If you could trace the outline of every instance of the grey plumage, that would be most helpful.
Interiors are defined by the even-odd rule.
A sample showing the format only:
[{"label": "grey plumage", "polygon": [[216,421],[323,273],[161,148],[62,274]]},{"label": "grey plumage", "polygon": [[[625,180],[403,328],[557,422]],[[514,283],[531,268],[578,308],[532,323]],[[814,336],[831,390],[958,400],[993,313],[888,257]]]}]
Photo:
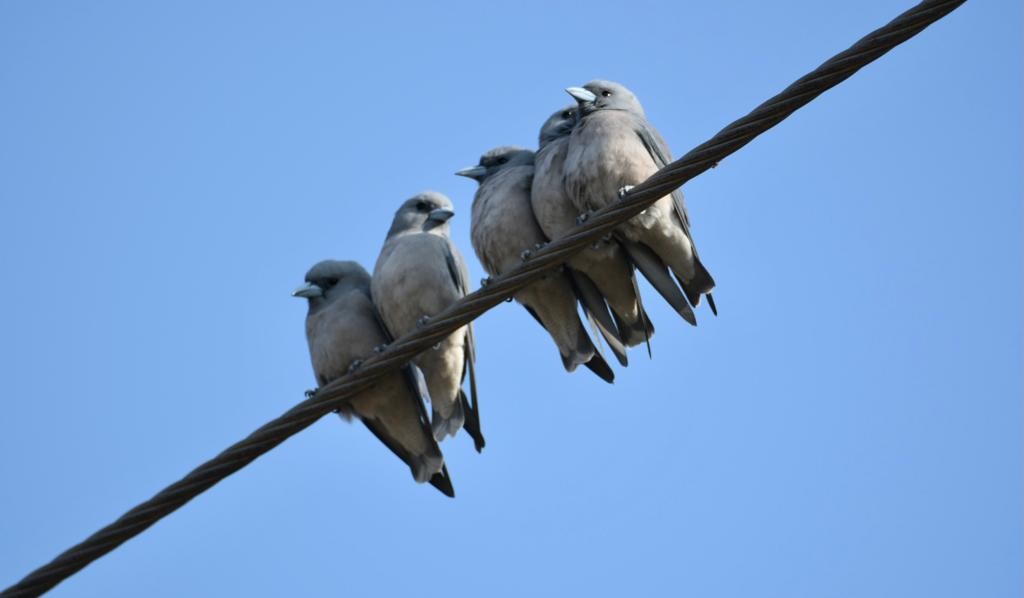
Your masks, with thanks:
[{"label": "grey plumage", "polygon": [[[564,169],[566,193],[577,209],[583,212],[599,209],[617,200],[622,189],[638,184],[672,160],[668,146],[654,127],[647,121],[642,107],[632,92],[618,83],[598,80],[568,91],[577,101],[581,116],[579,123],[571,134]],[[677,189],[619,227],[617,231],[624,239],[648,249],[668,267],[680,282],[690,304],[696,307],[702,295],[708,295],[709,307],[716,311],[711,293],[715,283],[700,259],[690,233],[690,223],[681,191]],[[694,324],[693,312],[666,297],[683,316]],[[668,290],[664,280],[651,280],[663,295]],[[656,267],[649,276],[658,276]]]},{"label": "grey plumage", "polygon": [[[468,293],[468,273],[463,257],[451,240],[448,220],[455,214],[451,201],[441,193],[427,191],[406,200],[398,209],[375,267],[371,284],[372,296],[386,328],[394,336],[403,336],[415,330],[424,317],[434,316]],[[433,408],[432,424],[434,436],[438,441],[449,435],[454,436],[466,420],[466,430],[473,437],[477,450],[482,450],[485,442],[479,430],[474,364],[475,351],[471,324],[449,335],[434,348],[418,355],[414,361],[425,375]],[[465,396],[461,386],[468,373],[471,378],[471,400]]]},{"label": "grey plumage", "polygon": [[[500,275],[521,264],[524,253],[547,241],[534,217],[530,201],[534,153],[525,149],[506,146],[489,151],[482,156],[477,166],[460,170],[457,174],[471,178],[480,183],[473,202],[471,232],[473,246],[486,271],[493,276]],[[615,376],[593,344],[576,311],[577,296],[568,277],[561,271],[549,271],[534,283],[516,293],[515,297],[548,332],[556,344],[566,371],[572,371],[582,363],[609,383]]]},{"label": "grey plumage", "polygon": [[[304,284],[294,291],[292,295],[308,299],[308,313],[306,319],[306,334],[317,384],[322,386],[344,375],[377,347],[391,341],[380,325],[378,316],[371,299],[369,274],[356,262],[326,260],[314,265],[306,275]],[[416,482],[428,481],[448,496],[454,495],[440,449],[431,434],[424,405],[426,394],[415,366],[407,365],[402,370],[382,377],[378,382],[349,401],[338,413],[347,420],[357,416],[372,433],[409,466]]]},{"label": "grey plumage", "polygon": [[[620,246],[613,238],[600,241],[572,256],[567,263],[583,286],[590,282],[607,303],[615,318],[615,326],[619,339],[629,347],[648,341],[655,331],[643,309],[637,293],[633,269],[630,262]],[[577,106],[569,106],[552,114],[541,128],[531,191],[531,204],[539,225],[549,239],[561,237],[577,226],[576,220],[579,213],[565,192],[564,179],[564,167],[570,135],[577,122]]]}]

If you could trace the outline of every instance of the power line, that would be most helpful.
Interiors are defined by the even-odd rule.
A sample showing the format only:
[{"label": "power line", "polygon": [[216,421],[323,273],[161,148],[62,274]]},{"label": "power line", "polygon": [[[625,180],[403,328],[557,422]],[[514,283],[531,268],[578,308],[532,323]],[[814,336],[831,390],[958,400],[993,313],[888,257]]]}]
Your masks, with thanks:
[{"label": "power line", "polygon": [[564,263],[566,259],[696,176],[710,168],[829,89],[963,4],[967,0],[925,0],[832,58],[680,158],[632,189],[623,200],[598,211],[571,233],[534,252],[527,262],[460,300],[413,333],[396,340],[383,352],[367,358],[358,370],[328,384],[312,396],[239,441],[105,527],[0,593],[0,597],[38,596],[144,530],[185,503],[340,406],[379,377],[399,367],[555,267]]}]

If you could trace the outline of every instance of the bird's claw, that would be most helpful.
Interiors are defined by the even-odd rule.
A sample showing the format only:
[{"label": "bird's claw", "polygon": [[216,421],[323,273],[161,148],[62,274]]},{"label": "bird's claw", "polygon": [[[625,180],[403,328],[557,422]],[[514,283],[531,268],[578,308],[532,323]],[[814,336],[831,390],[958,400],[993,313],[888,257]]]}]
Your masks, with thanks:
[{"label": "bird's claw", "polygon": [[492,277],[486,277],[481,279],[480,284],[482,288],[485,288],[490,285],[492,281]]},{"label": "bird's claw", "polygon": [[359,359],[354,359],[350,364],[348,368],[348,373],[353,373],[361,367],[363,362]]},{"label": "bird's claw", "polygon": [[525,262],[529,260],[533,253],[531,249],[527,249],[523,251],[522,251],[520,255],[521,261]]},{"label": "bird's claw", "polygon": [[624,199],[625,195],[629,193],[634,187],[633,185],[627,185],[622,187],[618,191],[618,196],[620,200]]},{"label": "bird's claw", "polygon": [[588,219],[591,213],[585,212],[580,214],[576,217],[575,222],[577,226],[584,224]]},{"label": "bird's claw", "polygon": [[389,344],[385,343],[374,347],[373,351],[376,353],[382,353],[387,349],[388,345]]},{"label": "bird's claw", "polygon": [[313,399],[317,392],[317,389],[309,389],[304,392],[305,397],[308,399]]},{"label": "bird's claw", "polygon": [[429,323],[430,319],[430,317],[426,315],[423,316],[417,320],[416,324],[417,328],[421,328],[425,326]]}]

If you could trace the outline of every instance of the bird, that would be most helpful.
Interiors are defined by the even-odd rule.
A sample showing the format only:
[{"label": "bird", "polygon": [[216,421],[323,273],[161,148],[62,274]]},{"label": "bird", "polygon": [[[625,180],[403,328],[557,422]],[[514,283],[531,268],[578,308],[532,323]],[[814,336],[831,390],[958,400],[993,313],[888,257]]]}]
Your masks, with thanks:
[{"label": "bird", "polygon": [[[567,259],[570,273],[576,277],[581,288],[587,288],[588,283],[593,285],[611,310],[619,340],[628,347],[648,342],[654,333],[654,327],[642,306],[632,264],[616,239],[608,238],[597,242]],[[537,221],[547,238],[554,239],[564,235],[576,227],[579,212],[566,195],[563,183],[563,171],[570,135],[577,122],[578,110],[575,104],[556,111],[544,122],[539,135],[539,148],[535,156],[534,175],[531,190],[531,204]]]},{"label": "bird", "polygon": [[[405,336],[468,293],[468,271],[462,255],[451,239],[449,221],[455,214],[452,202],[442,193],[426,191],[405,200],[397,210],[374,269],[371,281],[371,294],[388,332],[394,336]],[[480,432],[475,367],[475,346],[472,328],[470,324],[455,331],[433,348],[418,355],[414,361],[424,374],[432,403],[432,426],[436,441],[455,435],[464,423],[479,453],[486,443]],[[461,388],[468,373],[471,400]]]},{"label": "bird", "polygon": [[[622,197],[633,186],[639,184],[671,161],[670,149],[659,133],[648,121],[639,100],[627,87],[611,81],[594,80],[581,87],[570,87],[565,90],[576,100],[580,112],[579,122],[570,135],[564,169],[564,183],[566,192],[576,208],[585,214],[606,206]],[[678,312],[692,324],[697,322],[689,306],[698,307],[702,295],[706,295],[712,312],[718,314],[711,292],[716,284],[698,254],[690,232],[691,226],[681,191],[677,189],[616,229],[627,252],[633,255],[633,249],[647,249],[670,268],[682,287],[687,301],[682,305],[666,296]],[[633,259],[663,296],[669,291],[664,270],[659,275],[657,264],[643,264],[643,259]]]},{"label": "bird", "polygon": [[[501,146],[484,153],[476,166],[461,169],[455,174],[476,180],[479,184],[472,204],[471,239],[475,252],[489,275],[498,276],[520,265],[535,248],[544,245],[546,239],[533,214],[529,196],[532,183],[534,152],[520,147]],[[576,310],[577,295],[569,278],[560,270],[551,270],[513,296],[545,329],[557,345],[564,368],[570,373],[582,364],[608,383],[614,382],[614,374],[592,342]]]},{"label": "bird", "polygon": [[[310,355],[317,384],[321,387],[359,367],[364,359],[390,340],[380,323],[370,292],[370,276],[362,266],[352,261],[324,260],[314,265],[305,275],[305,282],[293,291],[292,296],[308,299],[308,310],[305,326]],[[408,465],[417,483],[429,482],[446,496],[453,497],[454,491],[441,451],[432,435],[424,404],[428,394],[422,376],[413,364],[408,364],[400,370],[386,375],[344,404],[337,412],[344,419],[358,418],[383,444]]]}]

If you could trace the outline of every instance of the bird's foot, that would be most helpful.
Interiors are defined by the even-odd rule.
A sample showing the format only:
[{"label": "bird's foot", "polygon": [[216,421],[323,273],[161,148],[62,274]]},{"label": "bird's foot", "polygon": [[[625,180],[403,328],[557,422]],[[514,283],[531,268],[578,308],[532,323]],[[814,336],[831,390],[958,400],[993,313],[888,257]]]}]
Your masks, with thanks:
[{"label": "bird's foot", "polygon": [[492,281],[492,277],[484,277],[486,278],[482,278],[480,282],[481,288],[485,288],[490,285]]},{"label": "bird's foot", "polygon": [[354,359],[350,364],[347,371],[348,373],[352,373],[361,368],[363,362],[359,359]]},{"label": "bird's foot", "polygon": [[522,251],[520,255],[521,261],[525,262],[529,260],[533,253],[533,250],[529,249],[525,249],[527,250]]},{"label": "bird's foot", "polygon": [[621,187],[618,191],[618,196],[619,200],[623,200],[625,197],[634,187],[633,185],[628,185]]},{"label": "bird's foot", "polygon": [[317,389],[311,389],[305,391],[304,394],[307,399],[313,399],[317,392]]},{"label": "bird's foot", "polygon": [[427,315],[423,316],[417,320],[416,325],[417,328],[422,328],[428,324],[431,318]]},{"label": "bird's foot", "polygon": [[575,222],[577,226],[584,224],[589,218],[591,213],[589,212],[583,212],[576,217]]},{"label": "bird's foot", "polygon": [[385,343],[374,347],[373,351],[376,353],[382,353],[387,349],[388,345],[389,344]]}]

